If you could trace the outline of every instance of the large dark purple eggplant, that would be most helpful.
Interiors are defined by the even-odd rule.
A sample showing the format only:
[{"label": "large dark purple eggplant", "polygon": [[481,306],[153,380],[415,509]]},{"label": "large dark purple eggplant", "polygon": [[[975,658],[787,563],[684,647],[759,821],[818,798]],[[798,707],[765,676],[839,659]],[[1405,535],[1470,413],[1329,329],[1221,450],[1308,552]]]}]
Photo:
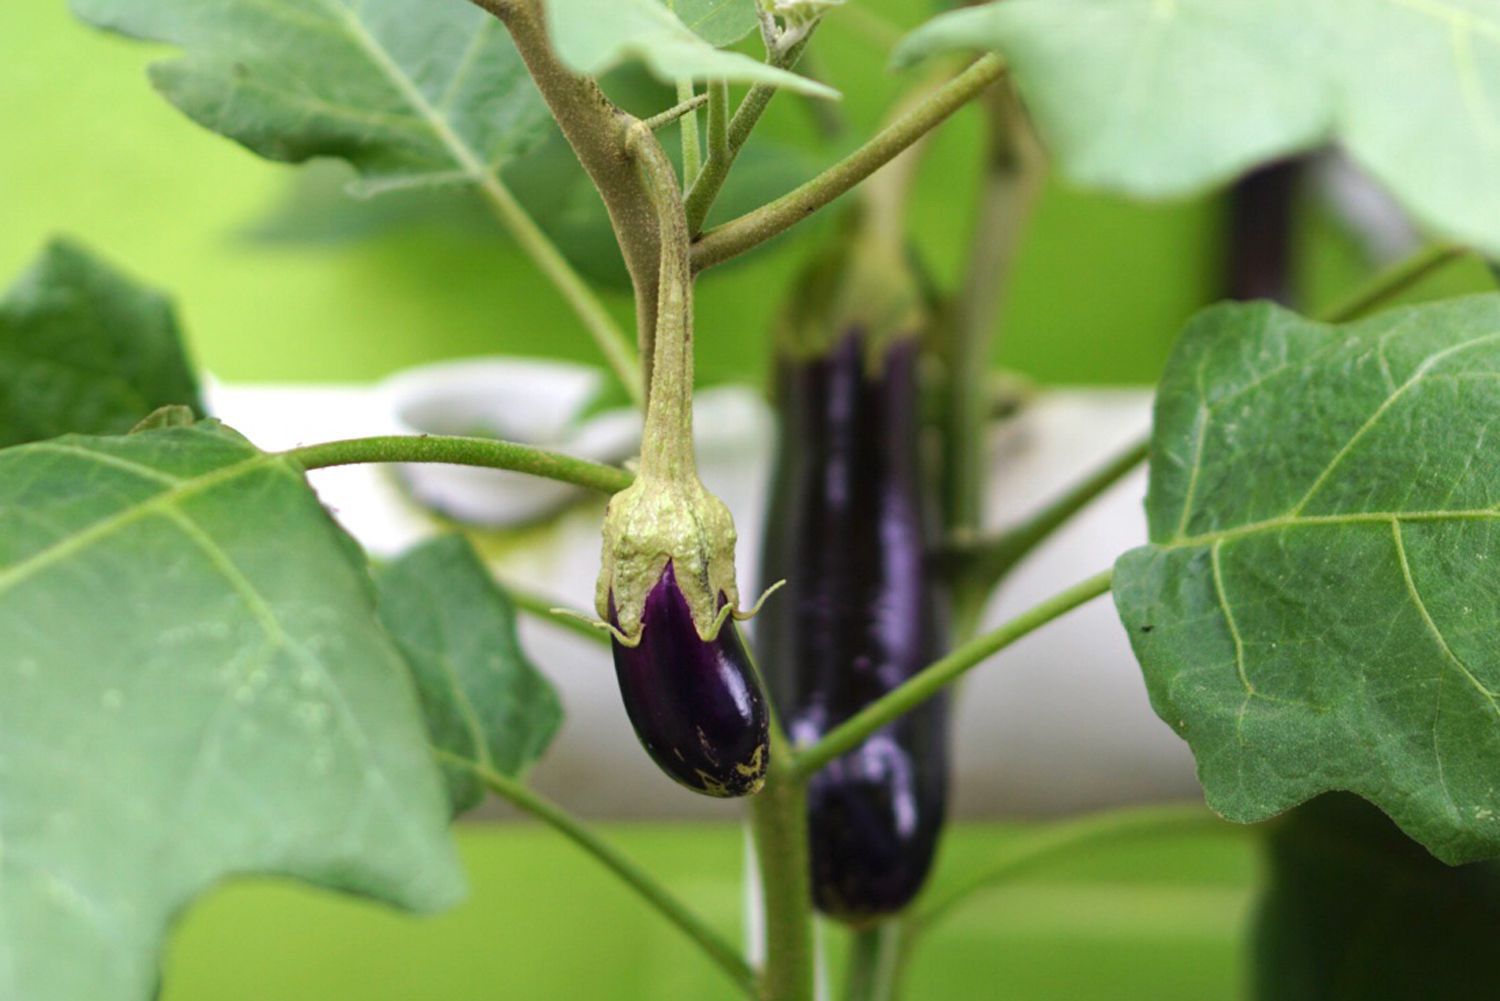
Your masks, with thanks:
[{"label": "large dark purple eggplant", "polygon": [[[794,744],[807,744],[907,679],[938,656],[944,633],[939,592],[928,562],[930,527],[920,466],[916,339],[884,339],[876,347],[856,328],[833,342],[827,353],[778,359],[779,449],[763,554],[763,580],[788,582],[757,619],[756,640],[771,697]],[[929,870],[946,810],[948,703],[939,696],[884,728],[810,778],[808,791],[811,874],[815,904],[822,912],[852,924],[863,924],[904,907],[920,889]]]},{"label": "large dark purple eggplant", "polygon": [[[724,623],[713,641],[702,641],[670,561],[645,599],[639,642],[634,648],[612,639],[617,678],[627,714],[644,748],[663,771],[693,791],[719,797],[736,797],[751,794],[762,786],[768,761],[768,711],[750,661],[733,621]],[[618,628],[618,619],[611,601],[610,618]]]}]

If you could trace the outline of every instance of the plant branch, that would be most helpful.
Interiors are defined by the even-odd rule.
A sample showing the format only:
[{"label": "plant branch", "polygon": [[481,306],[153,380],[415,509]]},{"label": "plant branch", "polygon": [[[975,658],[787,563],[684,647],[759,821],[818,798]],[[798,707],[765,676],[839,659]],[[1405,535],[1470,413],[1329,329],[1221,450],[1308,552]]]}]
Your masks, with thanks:
[{"label": "plant branch", "polygon": [[701,271],[735,257],[790,228],[864,180],[1004,75],[1004,63],[992,53],[979,59],[912,110],[889,125],[848,156],[794,191],[749,213],[706,232],[694,242],[694,269]]},{"label": "plant branch", "polygon": [[457,755],[436,749],[435,755],[444,762],[470,770],[490,791],[558,831],[620,878],[659,913],[696,943],[748,997],[756,997],[756,974],[736,949],[641,867],[567,811],[518,781]]},{"label": "plant branch", "polygon": [[425,435],[392,435],[340,440],[299,447],[280,453],[307,470],[362,463],[440,463],[504,469],[573,484],[607,493],[617,492],[630,484],[635,477],[627,470],[529,446],[487,438]]},{"label": "plant branch", "polygon": [[1075,585],[1046,600],[991,632],[969,640],[904,683],[870,704],[795,756],[792,769],[797,778],[805,779],[841,755],[856,747],[877,730],[936,695],[950,684],[994,654],[1051,621],[1109,590],[1113,571],[1106,570]]},{"label": "plant branch", "polygon": [[[648,340],[657,315],[658,235],[654,209],[626,147],[629,130],[638,121],[612,103],[593,80],[572,71],[559,60],[549,44],[544,14],[538,0],[471,0],[503,21],[535,84],[603,200],[634,288],[638,341]],[[649,356],[642,361],[649,377]]]},{"label": "plant branch", "polygon": [[985,594],[1022,559],[1092,501],[1130,472],[1148,456],[1150,442],[1147,436],[1135,442],[1030,518],[1006,532],[967,548],[961,548],[953,554],[958,563],[954,577],[964,582],[963,589]]},{"label": "plant branch", "polygon": [[[711,136],[709,154],[693,183],[689,185],[685,203],[689,232],[695,236],[699,234],[712,207],[729,175],[735,160],[779,88],[775,84],[758,83],[751,86],[732,117],[725,126],[724,143],[716,150]],[[813,31],[808,31],[800,40],[784,51],[772,49],[768,55],[768,64],[781,69],[790,69],[795,66],[811,38]],[[710,129],[712,133],[713,110],[710,106]],[[726,87],[724,101],[728,100]]]},{"label": "plant branch", "polygon": [[592,624],[593,614],[558,607],[558,602],[523,588],[519,588],[502,580],[499,585],[517,609],[562,629],[590,639],[606,648],[610,647],[610,634]]},{"label": "plant branch", "polygon": [[1121,838],[1154,836],[1229,829],[1229,825],[1198,804],[1173,804],[1110,811],[1054,824],[1016,844],[1010,845],[978,871],[949,886],[933,888],[919,901],[907,922],[908,940],[928,931],[976,894],[1035,866],[1080,848]]},{"label": "plant branch", "polygon": [[984,502],[983,489],[988,404],[987,383],[998,313],[1020,243],[1021,232],[1040,184],[1040,154],[1031,138],[1024,110],[1011,87],[989,89],[984,96],[986,136],[980,194],[964,281],[951,312],[942,349],[947,377],[943,421],[945,522],[949,532],[961,536],[978,530]]},{"label": "plant branch", "polygon": [[689,95],[679,103],[655,115],[641,121],[641,125],[652,131],[657,131],[678,120],[688,116],[706,103],[708,99],[707,95]]},{"label": "plant branch", "polygon": [[1446,244],[1437,244],[1421,250],[1385,269],[1348,295],[1320,313],[1319,318],[1330,323],[1343,323],[1359,318],[1410,287],[1428,275],[1464,255],[1464,248]]},{"label": "plant branch", "polygon": [[705,95],[695,95],[692,80],[680,80],[677,85],[678,107],[683,109],[681,116],[682,184],[684,188],[690,186],[697,177],[702,167],[702,149],[696,111],[707,99]]},{"label": "plant branch", "polygon": [[552,242],[540,229],[494,172],[483,172],[477,176],[481,191],[492,210],[538,267],[551,281],[578,317],[637,406],[644,406],[644,378],[639,360],[632,345],[594,293]]}]

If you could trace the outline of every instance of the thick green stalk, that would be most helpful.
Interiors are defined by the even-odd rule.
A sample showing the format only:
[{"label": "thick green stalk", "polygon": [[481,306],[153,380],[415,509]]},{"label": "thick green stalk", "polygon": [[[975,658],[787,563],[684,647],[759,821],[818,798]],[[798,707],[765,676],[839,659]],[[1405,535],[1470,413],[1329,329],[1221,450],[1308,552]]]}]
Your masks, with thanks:
[{"label": "thick green stalk", "polygon": [[614,493],[630,485],[635,476],[626,470],[529,446],[492,439],[455,436],[412,435],[408,436],[379,436],[334,441],[298,447],[281,453],[307,469],[366,463],[440,463],[505,469],[573,484],[607,493]]},{"label": "thick green stalk", "polygon": [[751,824],[761,882],[765,916],[766,960],[760,983],[760,1001],[813,1001],[815,970],[805,785],[792,771],[790,750],[778,726],[771,727],[771,757],[765,787],[750,800]]},{"label": "thick green stalk", "polygon": [[754,971],[736,949],[653,877],[617,848],[607,842],[577,818],[523,783],[457,755],[438,750],[434,752],[441,762],[470,770],[490,791],[557,830],[611,871],[663,916],[696,943],[730,978],[744,994],[756,998],[756,977]]},{"label": "thick green stalk", "polygon": [[985,55],[917,106],[872,137],[868,142],[818,176],[784,196],[734,220],[708,231],[696,240],[693,247],[693,267],[698,271],[720,264],[785,231],[860,183],[934,128],[1003,75],[1005,67],[997,55]]},{"label": "thick green stalk", "polygon": [[860,711],[797,754],[791,771],[799,778],[805,779],[841,755],[855,748],[877,730],[931,698],[989,657],[1040,627],[1109,590],[1113,571],[1106,570],[1048,599],[993,631],[970,640]]}]

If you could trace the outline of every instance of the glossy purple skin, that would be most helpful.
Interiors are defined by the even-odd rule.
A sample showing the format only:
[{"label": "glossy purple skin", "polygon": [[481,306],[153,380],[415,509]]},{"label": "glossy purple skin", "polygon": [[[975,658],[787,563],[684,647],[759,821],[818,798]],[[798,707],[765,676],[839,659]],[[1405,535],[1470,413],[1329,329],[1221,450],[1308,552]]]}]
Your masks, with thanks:
[{"label": "glossy purple skin", "polygon": [[[918,457],[919,428],[915,341],[901,342],[887,350],[879,373],[867,373],[861,339],[854,331],[823,359],[783,363],[779,375],[780,445],[763,557],[763,580],[789,582],[756,619],[756,637],[769,689],[794,743],[808,744],[936,659],[943,631],[940,599],[928,561],[929,520]],[[945,814],[947,777],[947,701],[939,696],[889,725],[812,777],[808,787],[810,851],[815,904],[827,914],[858,925],[906,906],[922,886],[930,867]]]},{"label": "glossy purple skin", "polygon": [[617,678],[627,713],[639,739],[656,764],[677,782],[699,793],[719,797],[737,797],[756,792],[763,782],[769,754],[767,704],[734,623],[726,622],[714,641],[705,643],[700,638],[670,562],[645,601],[641,641],[634,649],[612,640]]}]

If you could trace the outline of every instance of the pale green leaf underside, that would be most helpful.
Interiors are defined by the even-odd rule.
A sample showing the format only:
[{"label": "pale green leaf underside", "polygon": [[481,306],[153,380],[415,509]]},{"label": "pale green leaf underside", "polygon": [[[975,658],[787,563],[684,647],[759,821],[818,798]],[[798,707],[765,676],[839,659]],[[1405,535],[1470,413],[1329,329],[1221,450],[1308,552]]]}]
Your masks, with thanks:
[{"label": "pale green leaf underside", "polygon": [[182,58],[153,66],[152,79],[165,96],[196,121],[272,159],[299,162],[315,156],[341,157],[356,166],[371,188],[476,180],[546,137],[548,115],[504,29],[494,17],[464,0],[71,0],[75,12],[95,25],[138,37],[172,43],[186,50]]},{"label": "pale green leaf underside", "polygon": [[1500,855],[1500,465],[1500,296],[1490,295],[1389,312],[1351,327],[1326,327],[1267,304],[1215,307],[1192,321],[1175,349],[1158,396],[1147,503],[1151,544],[1123,555],[1115,568],[1115,601],[1145,674],[1154,708],[1191,744],[1210,806],[1235,821],[1260,821],[1326,790],[1350,790],[1372,801],[1437,855],[1450,863]]},{"label": "pale green leaf underside", "polygon": [[182,403],[202,412],[196,380],[184,354],[178,325],[167,297],[132,280],[72,243],[54,240],[0,300],[0,447],[69,433],[122,434],[158,407]]},{"label": "pale green leaf underside", "polygon": [[110,438],[66,437],[0,451],[0,916],[0,997],[41,1001],[144,1001],[154,995],[159,943],[168,923],[196,894],[226,877],[244,873],[284,874],[422,909],[446,906],[462,893],[462,878],[446,829],[448,812],[405,667],[378,624],[363,561],[289,463],[260,453],[232,431],[208,423]]},{"label": "pale green leaf underside", "polygon": [[628,61],[640,62],[657,78],[669,82],[684,78],[696,80],[720,79],[738,83],[768,83],[813,96],[836,97],[837,92],[826,86],[736,52],[719,50],[699,36],[657,0],[610,0],[605,4],[592,0],[549,0],[546,6],[550,35],[560,57],[578,72],[595,76]]},{"label": "pale green leaf underside", "polygon": [[940,16],[908,39],[897,53],[904,60],[951,49],[992,48],[1004,54],[1063,171],[1073,182],[1146,197],[1176,196],[1218,183],[1270,158],[1333,141],[1341,143],[1419,218],[1448,236],[1500,256],[1500,11],[1494,0],[1002,0],[985,6]]},{"label": "pale green leaf underside", "polygon": [[[408,661],[417,685],[431,744],[450,757],[511,777],[517,777],[544,752],[561,723],[561,706],[555,691],[524,654],[517,635],[515,606],[496,584],[469,544],[460,536],[444,536],[412,549],[377,574],[381,619]],[[484,797],[484,787],[472,769],[455,764],[444,768],[455,813],[470,809]]]},{"label": "pale green leaf underside", "polygon": [[758,24],[757,0],[663,0],[682,22],[711,45],[722,47],[734,44],[755,30]]}]

